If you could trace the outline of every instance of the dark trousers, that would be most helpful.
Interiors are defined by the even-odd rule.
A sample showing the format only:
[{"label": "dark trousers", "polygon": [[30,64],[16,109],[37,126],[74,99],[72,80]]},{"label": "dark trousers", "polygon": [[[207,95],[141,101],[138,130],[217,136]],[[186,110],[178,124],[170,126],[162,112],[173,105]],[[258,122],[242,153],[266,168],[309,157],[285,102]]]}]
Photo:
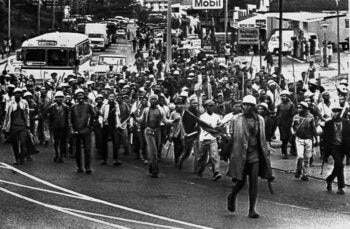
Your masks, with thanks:
[{"label": "dark trousers", "polygon": [[132,143],[133,152],[136,154],[137,158],[143,159],[147,160],[147,151],[145,138],[144,133],[144,129],[138,130],[139,129],[134,129],[133,134],[133,145]]},{"label": "dark trousers", "polygon": [[341,147],[333,146],[331,150],[331,154],[334,161],[334,167],[332,173],[326,178],[327,182],[333,182],[335,178],[336,176],[337,178],[338,184],[338,188],[343,188],[345,187],[344,174],[344,166],[343,162],[344,158],[345,155],[343,150]]},{"label": "dark trousers", "polygon": [[105,125],[102,130],[102,153],[101,151],[102,160],[107,161],[108,157],[108,144],[109,138],[111,138],[113,147],[113,159],[116,160],[118,159],[118,153],[119,147],[118,140],[117,131],[115,127]]},{"label": "dark trousers", "polygon": [[67,142],[67,132],[65,128],[55,128],[53,129],[54,145],[55,153],[55,157],[59,157],[66,156]]},{"label": "dark trousers", "polygon": [[83,143],[84,149],[84,161],[86,171],[91,170],[91,133],[89,132],[87,133],[81,134],[77,134],[75,135],[76,151],[76,162],[78,169],[83,169],[82,160],[81,146]]},{"label": "dark trousers", "polygon": [[95,146],[98,153],[98,156],[102,157],[103,141],[103,130],[101,126],[95,126],[94,128],[95,142]]},{"label": "dark trousers", "polygon": [[131,147],[129,139],[128,130],[126,129],[117,129],[116,136],[116,141],[119,148],[120,144],[123,144],[125,151],[125,155],[129,154],[131,151]]},{"label": "dark trousers", "polygon": [[178,138],[172,138],[172,140],[174,144],[174,158],[175,164],[178,164],[180,156],[183,154],[184,147],[183,144],[183,140],[181,138],[177,137]]},{"label": "dark trousers", "polygon": [[23,161],[28,152],[27,147],[27,139],[28,141],[27,134],[28,136],[27,130],[23,129],[18,129],[20,130],[13,131],[10,136],[11,141],[14,154],[14,155],[16,162],[21,161]]},{"label": "dark trousers", "polygon": [[236,199],[236,196],[242,189],[245,186],[247,178],[247,174],[249,177],[249,211],[255,211],[255,207],[257,199],[258,189],[258,178],[259,166],[259,162],[254,162],[256,163],[247,163],[245,166],[242,180],[238,180],[236,184],[232,189],[232,197]]}]

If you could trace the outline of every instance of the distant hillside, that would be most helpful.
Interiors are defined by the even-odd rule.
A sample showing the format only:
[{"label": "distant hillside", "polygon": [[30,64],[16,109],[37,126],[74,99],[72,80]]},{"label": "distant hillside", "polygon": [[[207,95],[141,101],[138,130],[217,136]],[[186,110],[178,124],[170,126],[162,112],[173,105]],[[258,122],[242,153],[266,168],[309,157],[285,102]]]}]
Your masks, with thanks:
[{"label": "distant hillside", "polygon": [[[32,35],[36,35],[37,31],[37,7],[32,4],[30,0],[11,0],[11,38],[15,40],[18,45],[22,39],[23,34]],[[0,0],[0,40],[7,39],[8,29],[8,15],[7,0]],[[47,9],[42,8],[41,13],[41,31],[43,32],[48,30],[51,26],[51,12]]]}]

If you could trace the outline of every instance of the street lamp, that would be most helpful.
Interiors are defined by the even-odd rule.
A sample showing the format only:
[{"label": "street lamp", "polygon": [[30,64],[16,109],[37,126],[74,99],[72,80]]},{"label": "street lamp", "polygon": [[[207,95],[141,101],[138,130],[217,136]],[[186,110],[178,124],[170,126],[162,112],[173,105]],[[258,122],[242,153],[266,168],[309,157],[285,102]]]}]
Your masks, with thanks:
[{"label": "street lamp", "polygon": [[328,26],[328,25],[329,24],[325,23],[321,25],[321,28],[324,34],[323,49],[323,57],[324,67],[328,67],[327,60],[327,41],[326,34]]}]

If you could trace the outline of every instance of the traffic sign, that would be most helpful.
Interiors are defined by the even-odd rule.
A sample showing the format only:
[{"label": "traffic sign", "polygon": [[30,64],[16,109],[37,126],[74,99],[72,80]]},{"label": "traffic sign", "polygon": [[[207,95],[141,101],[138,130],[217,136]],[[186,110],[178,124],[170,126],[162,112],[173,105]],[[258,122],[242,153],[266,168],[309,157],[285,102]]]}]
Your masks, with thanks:
[{"label": "traffic sign", "polygon": [[192,5],[193,9],[209,10],[212,9],[222,9],[223,7],[223,0],[192,0]]}]

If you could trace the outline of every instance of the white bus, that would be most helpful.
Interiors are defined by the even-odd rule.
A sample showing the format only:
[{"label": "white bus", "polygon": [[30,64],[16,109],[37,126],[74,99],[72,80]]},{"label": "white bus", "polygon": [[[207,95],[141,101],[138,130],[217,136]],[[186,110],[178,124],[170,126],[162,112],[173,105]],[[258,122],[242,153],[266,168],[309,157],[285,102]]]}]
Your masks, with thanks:
[{"label": "white bus", "polygon": [[90,67],[89,62],[91,59],[92,54],[88,37],[86,35],[77,33],[66,33],[54,32],[41,35],[23,42],[21,49],[17,54],[17,58],[22,61],[21,70],[22,73],[28,76],[33,75],[36,80],[40,82],[46,79],[50,79],[51,74],[55,72],[58,74],[58,78],[65,76],[78,74],[87,75]]}]

